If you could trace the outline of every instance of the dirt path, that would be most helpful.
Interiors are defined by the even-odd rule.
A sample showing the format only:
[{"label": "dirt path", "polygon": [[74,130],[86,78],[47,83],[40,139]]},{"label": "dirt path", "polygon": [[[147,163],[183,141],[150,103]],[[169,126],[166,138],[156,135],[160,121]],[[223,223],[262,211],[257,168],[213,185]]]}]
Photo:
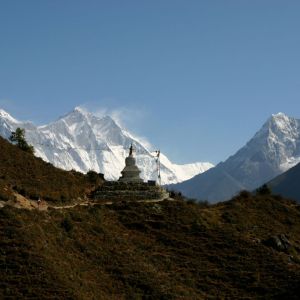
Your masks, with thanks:
[{"label": "dirt path", "polygon": [[[49,209],[48,208],[60,210],[73,208],[77,206],[84,206],[105,205],[111,205],[114,203],[118,203],[116,202],[111,201],[101,202],[97,202],[93,200],[85,201],[67,205],[58,206],[52,205],[45,201],[46,200],[41,200],[40,202],[33,200],[28,199],[23,196],[19,194],[15,193],[15,199],[4,202],[2,200],[0,203],[0,209],[4,207],[5,206],[10,206],[21,209],[26,209],[31,210],[36,209],[42,211],[46,211]],[[133,201],[133,202],[154,203],[160,202],[165,200],[174,201],[174,199],[167,197],[163,197],[159,199],[150,199]]]},{"label": "dirt path", "polygon": [[[114,203],[118,203],[116,202],[111,201],[101,202],[96,202],[92,200],[87,202],[77,203],[72,205],[58,206],[53,206],[49,205],[48,207],[50,207],[54,209],[64,209],[73,208],[77,206],[85,206],[104,205],[111,205]],[[168,197],[164,197],[160,199],[155,199],[141,200],[133,201],[131,202],[148,203],[154,203],[161,202],[165,200],[174,201],[174,199]]]}]

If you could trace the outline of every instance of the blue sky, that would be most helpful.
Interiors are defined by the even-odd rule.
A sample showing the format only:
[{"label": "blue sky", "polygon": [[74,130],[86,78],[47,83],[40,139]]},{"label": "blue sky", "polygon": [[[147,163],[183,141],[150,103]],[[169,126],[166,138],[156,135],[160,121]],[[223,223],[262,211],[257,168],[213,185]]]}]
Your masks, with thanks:
[{"label": "blue sky", "polygon": [[176,162],[209,161],[216,163],[225,159],[239,149],[260,127],[271,114],[280,111],[300,119],[300,1],[228,0],[217,1],[213,0],[150,0],[118,0],[97,1],[89,0],[0,0],[0,106],[19,119],[33,121],[38,124],[47,123],[72,110],[75,106],[83,105],[93,111],[106,111],[119,114],[128,128],[139,135],[144,136]]}]

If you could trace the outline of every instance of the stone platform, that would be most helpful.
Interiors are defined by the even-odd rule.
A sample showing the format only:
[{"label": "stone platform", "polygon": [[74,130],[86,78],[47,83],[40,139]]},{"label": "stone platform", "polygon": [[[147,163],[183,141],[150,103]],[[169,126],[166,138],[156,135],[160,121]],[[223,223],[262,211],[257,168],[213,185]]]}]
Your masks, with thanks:
[{"label": "stone platform", "polygon": [[106,181],[101,187],[96,190],[92,196],[94,200],[109,201],[131,201],[154,200],[159,200],[168,198],[169,194],[166,190],[159,186],[152,183],[138,182],[133,182],[127,183],[118,181],[112,182]]}]

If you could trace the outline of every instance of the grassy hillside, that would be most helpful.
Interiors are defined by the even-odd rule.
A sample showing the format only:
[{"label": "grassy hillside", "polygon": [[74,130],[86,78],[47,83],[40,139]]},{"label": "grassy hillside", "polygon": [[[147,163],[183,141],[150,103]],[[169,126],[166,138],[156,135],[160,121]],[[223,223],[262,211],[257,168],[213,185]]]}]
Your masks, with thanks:
[{"label": "grassy hillside", "polygon": [[[10,207],[0,208],[0,298],[25,299],[192,299],[298,299],[300,280],[300,208],[294,202],[271,196],[252,196],[245,192],[231,201],[208,207],[181,201],[166,201],[158,203],[121,203],[113,205],[84,207],[44,212],[22,210]],[[285,249],[277,249],[270,241],[271,236],[285,235],[291,245]]]},{"label": "grassy hillside", "polygon": [[13,197],[13,193],[14,191],[34,200],[40,197],[48,201],[61,202],[68,202],[75,198],[83,197],[88,190],[92,188],[94,183],[89,180],[87,176],[77,172],[69,172],[56,168],[52,165],[43,161],[43,160],[21,150],[4,139],[0,137],[0,200],[8,200]]}]

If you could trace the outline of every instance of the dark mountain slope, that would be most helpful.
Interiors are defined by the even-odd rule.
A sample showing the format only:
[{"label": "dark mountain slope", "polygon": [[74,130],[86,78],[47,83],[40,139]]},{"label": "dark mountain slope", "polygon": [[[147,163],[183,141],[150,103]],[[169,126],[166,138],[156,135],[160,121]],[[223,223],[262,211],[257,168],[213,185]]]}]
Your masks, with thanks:
[{"label": "dark mountain slope", "polygon": [[278,176],[269,182],[268,185],[274,193],[282,195],[289,198],[294,199],[300,202],[300,164],[297,165],[286,172]]},{"label": "dark mountain slope", "polygon": [[[210,207],[202,207],[196,204],[174,201],[166,201],[159,203],[126,203],[108,206],[79,207],[63,210],[53,210],[46,212],[19,210],[11,207],[0,208],[0,298],[25,299],[213,299],[298,299],[300,280],[300,216],[299,207],[292,202],[269,196],[268,197],[244,195],[233,200]],[[266,242],[273,236],[283,235],[287,236],[290,244],[289,248],[281,250]]]},{"label": "dark mountain slope", "polygon": [[211,203],[215,203],[221,201],[225,199],[229,199],[238,191],[245,189],[244,186],[230,175],[218,165],[218,166],[207,171],[189,180],[176,185],[169,185],[169,188],[172,189],[180,190],[184,195],[188,195],[190,198],[194,198],[202,200],[207,200]]},{"label": "dark mountain slope", "polygon": [[49,163],[44,162],[43,160],[21,150],[17,147],[11,144],[6,140],[0,137],[0,200],[7,200],[13,197],[13,192],[17,192],[25,196],[36,200],[39,196],[45,200],[59,202],[66,202],[79,197],[83,197],[85,194],[92,186],[87,177],[87,176],[77,172],[69,172],[56,168]]}]

